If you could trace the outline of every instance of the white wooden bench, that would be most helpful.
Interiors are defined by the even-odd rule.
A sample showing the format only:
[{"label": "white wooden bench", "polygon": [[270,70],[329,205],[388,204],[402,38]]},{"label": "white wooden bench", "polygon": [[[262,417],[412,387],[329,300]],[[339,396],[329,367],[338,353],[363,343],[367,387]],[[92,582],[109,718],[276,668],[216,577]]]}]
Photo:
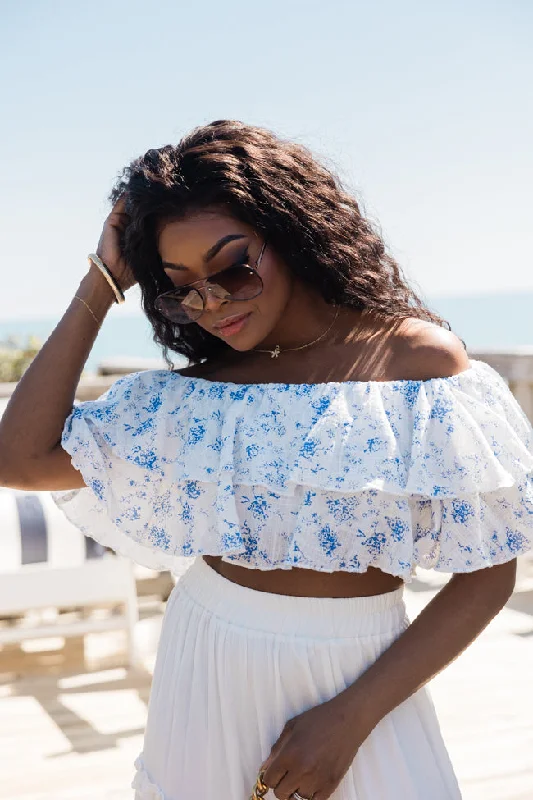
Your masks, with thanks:
[{"label": "white wooden bench", "polygon": [[[138,661],[135,643],[135,625],[138,619],[137,596],[132,562],[105,549],[74,527],[56,505],[48,492],[23,492],[0,487],[0,617],[11,618],[13,622],[0,628],[0,645],[32,639],[55,636],[68,637],[113,630],[126,630],[128,642],[128,662],[131,667]],[[83,609],[83,615],[71,615],[63,621],[58,613],[57,621],[31,625],[25,624],[24,617],[29,611],[48,609]],[[120,613],[111,613],[106,616],[96,616],[89,613],[93,608],[104,607],[120,608]]]}]

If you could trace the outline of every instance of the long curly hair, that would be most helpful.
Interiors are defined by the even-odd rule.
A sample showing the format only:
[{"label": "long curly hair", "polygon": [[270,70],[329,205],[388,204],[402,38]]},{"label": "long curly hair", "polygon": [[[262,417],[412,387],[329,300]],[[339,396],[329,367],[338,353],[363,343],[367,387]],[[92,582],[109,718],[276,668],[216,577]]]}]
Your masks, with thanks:
[{"label": "long curly hair", "polygon": [[430,310],[408,284],[397,262],[387,253],[383,239],[361,212],[357,200],[343,188],[339,179],[317,161],[305,147],[279,138],[268,130],[236,121],[220,120],[195,129],[177,144],[150,150],[127,166],[118,177],[110,196],[113,203],[126,192],[126,212],[131,216],[122,244],[126,260],[141,288],[143,308],[153,327],[155,342],[161,345],[168,362],[170,352],[182,354],[194,363],[219,357],[231,347],[196,324],[178,325],[163,318],[153,306],[157,295],[174,286],[163,269],[156,242],[158,226],[166,220],[174,220],[207,207],[218,207],[252,227],[265,238],[297,278],[318,290],[326,302],[359,310],[367,309],[395,320],[416,316],[449,329],[450,325]]}]

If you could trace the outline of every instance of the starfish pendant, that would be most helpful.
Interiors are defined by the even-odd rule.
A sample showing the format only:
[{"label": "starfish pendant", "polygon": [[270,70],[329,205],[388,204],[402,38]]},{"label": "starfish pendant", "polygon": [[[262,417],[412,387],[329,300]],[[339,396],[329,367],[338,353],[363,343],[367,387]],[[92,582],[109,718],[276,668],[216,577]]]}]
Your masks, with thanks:
[{"label": "starfish pendant", "polygon": [[275,349],[271,351],[271,358],[277,358],[280,354],[280,349],[279,345],[276,345]]}]

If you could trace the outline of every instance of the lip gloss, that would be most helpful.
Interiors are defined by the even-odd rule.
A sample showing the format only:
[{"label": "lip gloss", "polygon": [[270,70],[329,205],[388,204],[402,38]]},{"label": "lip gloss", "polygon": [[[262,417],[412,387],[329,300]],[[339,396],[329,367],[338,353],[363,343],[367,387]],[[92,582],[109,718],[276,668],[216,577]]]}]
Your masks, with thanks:
[{"label": "lip gloss", "polygon": [[245,316],[238,320],[219,329],[219,333],[223,336],[231,336],[241,331],[246,323],[249,317],[251,312]]}]

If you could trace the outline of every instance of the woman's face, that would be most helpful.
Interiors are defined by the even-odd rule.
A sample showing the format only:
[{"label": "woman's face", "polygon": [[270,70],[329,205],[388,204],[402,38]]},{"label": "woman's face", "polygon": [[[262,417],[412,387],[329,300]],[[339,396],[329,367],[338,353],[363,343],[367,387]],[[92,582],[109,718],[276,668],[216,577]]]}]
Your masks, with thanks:
[{"label": "woman's face", "polygon": [[[237,263],[246,263],[255,268],[264,241],[250,226],[219,210],[206,210],[192,214],[181,220],[167,222],[159,228],[158,247],[165,272],[175,285],[179,287],[203,279]],[[287,267],[272,250],[267,243],[258,270],[263,282],[263,291],[256,297],[249,300],[222,300],[199,287],[204,299],[204,311],[195,323],[239,352],[249,350],[263,342],[279,323],[291,295],[292,277]],[[236,318],[232,326],[227,328],[227,324],[232,317]]]}]

